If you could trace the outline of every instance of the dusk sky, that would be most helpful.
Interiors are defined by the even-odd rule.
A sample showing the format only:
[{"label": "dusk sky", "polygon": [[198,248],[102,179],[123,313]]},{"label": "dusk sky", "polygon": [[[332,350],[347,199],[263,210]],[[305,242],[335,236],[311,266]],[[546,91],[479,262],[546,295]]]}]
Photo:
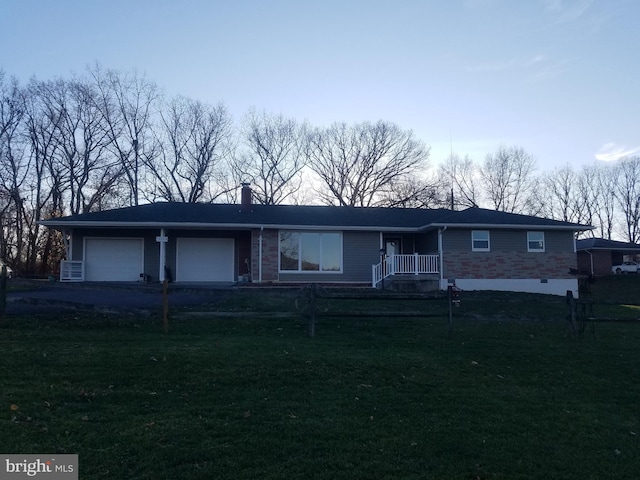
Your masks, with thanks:
[{"label": "dusk sky", "polygon": [[612,161],[624,155],[640,155],[640,30],[640,0],[396,0],[392,1],[336,0],[309,1],[299,0],[210,0],[0,0],[0,69],[24,83],[32,76],[44,80],[84,73],[87,66],[98,62],[105,68],[144,73],[169,95],[180,94],[212,104],[223,102],[238,122],[251,107],[323,126],[333,122],[392,121],[430,145],[433,165],[445,159],[451,150],[479,161],[502,145],[521,147],[534,156],[541,171],[568,164],[577,167],[599,160]]}]

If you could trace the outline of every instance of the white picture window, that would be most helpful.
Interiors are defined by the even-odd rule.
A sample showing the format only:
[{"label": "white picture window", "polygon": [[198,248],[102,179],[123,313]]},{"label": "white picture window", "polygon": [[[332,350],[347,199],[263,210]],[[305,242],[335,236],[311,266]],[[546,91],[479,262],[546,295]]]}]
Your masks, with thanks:
[{"label": "white picture window", "polygon": [[544,232],[537,232],[533,231],[531,232],[527,232],[527,242],[528,252],[545,252],[545,243]]},{"label": "white picture window", "polygon": [[281,231],[279,237],[279,270],[286,272],[331,272],[336,273],[342,271],[342,235],[338,232],[309,232]]},{"label": "white picture window", "polygon": [[472,251],[490,251],[490,235],[489,231],[483,230],[473,230],[472,233]]}]

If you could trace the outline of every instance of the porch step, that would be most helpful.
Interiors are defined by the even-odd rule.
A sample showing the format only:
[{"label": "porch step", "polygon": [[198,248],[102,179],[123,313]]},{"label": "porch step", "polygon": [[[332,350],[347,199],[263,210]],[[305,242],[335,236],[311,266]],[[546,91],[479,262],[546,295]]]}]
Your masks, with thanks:
[{"label": "porch step", "polygon": [[385,278],[385,288],[386,288],[392,291],[403,292],[429,292],[439,290],[439,286],[440,280],[438,275],[397,275]]}]

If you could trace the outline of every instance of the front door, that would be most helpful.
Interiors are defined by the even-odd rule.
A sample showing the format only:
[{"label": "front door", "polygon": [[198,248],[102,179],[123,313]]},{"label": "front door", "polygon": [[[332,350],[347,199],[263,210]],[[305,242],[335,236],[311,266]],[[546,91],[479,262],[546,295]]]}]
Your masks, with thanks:
[{"label": "front door", "polygon": [[388,256],[401,254],[401,238],[385,238],[385,254]]},{"label": "front door", "polygon": [[394,264],[395,266],[396,259],[393,258],[394,255],[401,255],[401,238],[397,237],[390,237],[385,239],[385,253],[386,257],[391,257],[385,262],[383,267],[385,276],[389,273],[393,272],[395,269]]}]

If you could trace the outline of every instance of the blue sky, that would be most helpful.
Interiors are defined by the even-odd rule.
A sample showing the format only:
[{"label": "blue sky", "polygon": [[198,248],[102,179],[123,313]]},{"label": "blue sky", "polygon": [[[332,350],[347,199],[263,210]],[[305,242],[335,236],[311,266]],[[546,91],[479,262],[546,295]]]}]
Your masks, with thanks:
[{"label": "blue sky", "polygon": [[577,167],[599,160],[611,161],[623,154],[640,154],[640,93],[640,34],[638,30],[640,0],[324,0],[320,1],[266,0],[1,0],[0,5],[0,68],[24,82],[31,76],[44,79],[82,74],[87,65],[98,62],[105,68],[143,72],[169,95],[180,94],[211,103],[224,102],[237,121],[252,107],[326,126],[335,121],[353,122],[387,120],[411,130],[431,148],[434,165],[453,152],[481,161],[501,145],[518,145],[534,156],[541,171],[568,164]]}]

